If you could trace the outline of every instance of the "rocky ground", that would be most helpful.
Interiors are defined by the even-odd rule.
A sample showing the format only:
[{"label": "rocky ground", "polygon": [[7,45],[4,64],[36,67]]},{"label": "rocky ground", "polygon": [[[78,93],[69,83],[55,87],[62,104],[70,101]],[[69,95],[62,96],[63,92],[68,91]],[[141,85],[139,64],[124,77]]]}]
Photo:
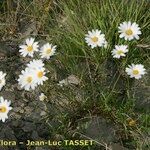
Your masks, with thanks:
[{"label": "rocky ground", "polygon": [[[3,56],[0,60],[1,65],[0,66],[0,70],[1,70],[7,73],[6,81],[7,83],[3,90],[0,93],[1,97],[2,96],[6,99],[11,100],[13,109],[10,113],[9,115],[9,119],[4,123],[0,122],[0,139],[11,140],[21,141],[25,141],[28,139],[43,139],[48,138],[49,133],[48,131],[48,127],[44,121],[41,119],[45,117],[47,108],[44,102],[40,101],[39,100],[39,94],[40,94],[38,89],[33,93],[24,92],[18,85],[16,80],[17,80],[21,68],[20,66],[25,64],[24,60],[21,60],[18,55],[17,48],[18,50],[17,46],[12,47],[12,44],[11,46],[7,44],[3,43],[1,43],[2,47],[0,47],[0,55]],[[13,149],[11,148],[4,148],[7,149]],[[19,145],[18,148],[20,147]]]}]

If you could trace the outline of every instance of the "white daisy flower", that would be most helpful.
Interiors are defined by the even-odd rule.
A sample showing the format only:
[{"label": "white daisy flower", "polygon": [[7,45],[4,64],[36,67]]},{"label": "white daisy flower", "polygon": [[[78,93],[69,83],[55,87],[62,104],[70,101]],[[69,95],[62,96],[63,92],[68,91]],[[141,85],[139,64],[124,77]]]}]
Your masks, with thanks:
[{"label": "white daisy flower", "polygon": [[28,63],[27,66],[28,68],[33,69],[37,69],[45,67],[44,66],[44,65],[43,61],[39,59],[40,60],[36,60],[34,59]]},{"label": "white daisy flower", "polygon": [[27,68],[21,72],[23,74],[19,75],[18,83],[19,82],[18,84],[22,87],[20,88],[23,88],[28,91],[31,89],[33,89],[34,90],[37,85],[36,82],[35,78],[36,80],[35,74],[33,74],[31,70],[28,68]]},{"label": "white daisy flower", "polygon": [[20,47],[19,53],[20,52],[23,57],[27,56],[27,55],[31,57],[33,57],[34,52],[35,52],[36,50],[37,52],[39,47],[38,42],[33,42],[36,40],[33,38],[30,38],[26,39],[26,40],[24,45],[20,45],[19,47]]},{"label": "white daisy flower", "polygon": [[115,49],[112,50],[112,54],[114,58],[118,58],[126,56],[126,55],[124,54],[128,52],[128,48],[127,50],[128,46],[126,45],[117,45],[116,44]]},{"label": "white daisy flower", "polygon": [[86,36],[85,39],[85,40],[89,47],[90,45],[92,49],[96,47],[103,47],[105,43],[106,39],[105,41],[105,35],[101,33],[101,30],[95,29],[97,30],[88,31],[88,34],[84,35]]},{"label": "white daisy flower", "polygon": [[134,39],[134,38],[138,40],[139,38],[139,36],[141,33],[139,25],[134,22],[135,23],[131,23],[130,21],[128,22],[124,22],[120,24],[118,28],[119,28],[120,37],[119,35],[120,38],[125,38],[125,40],[129,40],[130,41]]},{"label": "white daisy flower", "polygon": [[44,101],[47,97],[47,95],[46,97],[44,93],[41,93],[39,97],[39,98],[40,101]]},{"label": "white daisy flower", "polygon": [[56,45],[54,46],[51,44],[48,43],[46,44],[41,47],[40,54],[41,58],[49,59],[49,58],[55,54],[56,49]]},{"label": "white daisy flower", "polygon": [[11,102],[7,100],[3,100],[5,99],[2,97],[0,97],[0,120],[2,120],[2,122],[6,122],[5,121],[8,117],[8,115],[9,111],[13,108],[11,107],[10,106]]},{"label": "white daisy flower", "polygon": [[131,78],[140,79],[142,76],[143,75],[147,72],[144,70],[146,70],[142,64],[138,64],[134,65],[136,64],[132,64],[128,66],[125,71],[126,71],[126,72],[130,77]]},{"label": "white daisy flower", "polygon": [[43,85],[44,80],[45,81],[49,79],[45,76],[46,72],[45,74],[45,68],[40,68],[38,69],[32,70],[31,73],[32,71],[34,75],[35,73],[35,80],[38,85]]},{"label": "white daisy flower", "polygon": [[6,73],[3,73],[1,70],[0,73],[0,92],[1,90],[6,83],[5,79]]}]

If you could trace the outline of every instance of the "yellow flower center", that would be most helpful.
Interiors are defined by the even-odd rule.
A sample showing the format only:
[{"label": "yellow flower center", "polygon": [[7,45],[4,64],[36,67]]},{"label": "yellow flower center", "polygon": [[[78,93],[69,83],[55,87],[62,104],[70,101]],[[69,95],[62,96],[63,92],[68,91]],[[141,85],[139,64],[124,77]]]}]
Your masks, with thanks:
[{"label": "yellow flower center", "polygon": [[33,46],[28,46],[27,49],[28,53],[29,52],[33,51]]},{"label": "yellow flower center", "polygon": [[49,10],[49,6],[47,6],[46,8],[45,6],[45,11],[48,12]]},{"label": "yellow flower center", "polygon": [[119,55],[123,54],[123,51],[122,50],[118,50],[117,53]]},{"label": "yellow flower center", "polygon": [[98,42],[98,38],[96,36],[92,38],[91,38],[93,42]]},{"label": "yellow flower center", "polygon": [[7,110],[5,106],[1,106],[0,109],[0,113],[5,113]]},{"label": "yellow flower center", "polygon": [[43,72],[41,71],[39,71],[37,75],[39,77],[37,78],[42,78],[43,76]]},{"label": "yellow flower center", "polygon": [[133,32],[131,29],[127,29],[125,32],[126,34],[130,36],[131,34],[132,36]]},{"label": "yellow flower center", "polygon": [[2,81],[0,78],[0,83],[1,85]]},{"label": "yellow flower center", "polygon": [[137,122],[135,121],[137,120],[129,119],[128,122],[129,126],[135,126]]},{"label": "yellow flower center", "polygon": [[133,69],[133,74],[136,75],[140,74],[139,73],[139,72],[136,68],[134,71]]},{"label": "yellow flower center", "polygon": [[50,48],[46,50],[46,54],[50,54],[51,53],[51,49]]},{"label": "yellow flower center", "polygon": [[27,80],[28,83],[31,83],[33,79],[31,78],[33,77],[28,77]]}]

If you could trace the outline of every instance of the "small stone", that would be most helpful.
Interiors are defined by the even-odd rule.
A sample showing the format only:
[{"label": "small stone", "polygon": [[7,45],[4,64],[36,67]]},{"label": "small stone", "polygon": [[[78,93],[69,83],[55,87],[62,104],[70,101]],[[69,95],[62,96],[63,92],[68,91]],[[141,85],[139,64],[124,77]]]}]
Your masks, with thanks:
[{"label": "small stone", "polygon": [[37,131],[33,131],[31,135],[31,137],[34,141],[34,139],[37,140],[35,139],[40,139],[40,138]]},{"label": "small stone", "polygon": [[10,118],[14,119],[12,120],[16,119],[20,119],[21,118],[21,114],[20,116],[19,114],[15,112],[11,112],[9,116],[10,116]]},{"label": "small stone", "polygon": [[71,75],[67,77],[67,78],[60,81],[59,81],[58,85],[62,86],[65,85],[66,85],[66,86],[70,84],[79,85],[80,81],[81,80],[77,79],[79,78],[74,75]]},{"label": "small stone", "polygon": [[10,102],[15,101],[15,96],[14,92],[10,91],[5,91],[7,90],[3,91],[2,90],[1,95],[3,95],[4,98],[8,100],[10,100],[12,101]]},{"label": "small stone", "polygon": [[21,108],[19,112],[21,113],[24,113],[24,110],[22,109]]},{"label": "small stone", "polygon": [[5,139],[12,140],[16,140],[16,137],[15,137],[13,129],[8,126],[5,126],[5,128],[2,128],[0,131],[0,139]]},{"label": "small stone", "polygon": [[45,111],[41,111],[40,116],[45,116],[46,114],[46,112]]},{"label": "small stone", "polygon": [[31,114],[31,113],[33,110],[34,109],[28,106],[27,105],[24,109],[27,114]]},{"label": "small stone", "polygon": [[11,126],[15,127],[20,126],[20,122],[17,120],[13,120],[11,124]]},{"label": "small stone", "polygon": [[21,109],[21,107],[14,107],[13,110],[15,112],[19,112]]},{"label": "small stone", "polygon": [[23,128],[22,128],[25,132],[29,132],[35,129],[36,127],[33,123],[27,122],[26,121]]},{"label": "small stone", "polygon": [[24,107],[26,105],[23,103],[19,106]]}]

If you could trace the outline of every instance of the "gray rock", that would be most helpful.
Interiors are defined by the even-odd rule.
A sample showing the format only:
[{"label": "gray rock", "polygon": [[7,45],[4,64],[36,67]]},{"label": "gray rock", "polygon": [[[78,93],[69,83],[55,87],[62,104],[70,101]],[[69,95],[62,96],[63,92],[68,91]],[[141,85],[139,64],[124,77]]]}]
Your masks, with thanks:
[{"label": "gray rock", "polygon": [[70,84],[79,85],[80,81],[78,78],[77,76],[76,78],[76,76],[72,74],[73,75],[70,75],[66,78],[58,82],[60,83],[58,85],[62,86],[65,85],[66,86]]},{"label": "gray rock", "polygon": [[109,144],[112,142],[118,141],[117,140],[118,138],[116,134],[115,133],[117,129],[117,128],[111,121],[107,120],[102,117],[96,117],[98,116],[87,119],[84,120],[84,119],[80,122],[79,123],[79,127],[81,127],[82,131],[79,132],[81,132],[87,137],[88,137],[95,140],[104,143],[102,142]]},{"label": "gray rock", "polygon": [[10,91],[7,90],[3,91],[5,90],[1,91],[0,94],[5,98],[3,99],[11,100],[9,101],[14,102],[15,100],[15,93],[9,90]]},{"label": "gray rock", "polygon": [[128,150],[128,149],[122,146],[118,143],[114,143],[110,146],[111,150]]},{"label": "gray rock", "polygon": [[15,112],[19,112],[21,109],[21,107],[14,107],[13,110]]},{"label": "gray rock", "polygon": [[33,131],[31,135],[31,138],[34,140],[40,140],[40,138],[37,131]]},{"label": "gray rock", "polygon": [[45,111],[41,111],[40,116],[45,116],[47,113]]},{"label": "gray rock", "polygon": [[30,132],[34,130],[35,130],[36,127],[34,123],[26,122],[25,123],[23,128],[22,128],[24,132]]},{"label": "gray rock", "polygon": [[5,139],[12,140],[16,140],[16,139],[13,129],[8,126],[4,125],[1,127],[0,134],[0,139]]},{"label": "gray rock", "polygon": [[28,23],[27,22],[23,22],[22,20],[21,25],[20,35],[19,39],[21,39],[21,40],[28,37],[32,34],[34,34],[36,37],[37,33],[37,25],[35,21],[33,19],[32,21]]},{"label": "gray rock", "polygon": [[28,106],[27,105],[24,109],[25,113],[25,117],[26,116],[32,115],[31,114],[34,108],[32,108]]},{"label": "gray rock", "polygon": [[21,118],[21,115],[15,112],[11,112],[9,116],[11,119],[12,117],[12,120],[18,119],[17,120]]},{"label": "gray rock", "polygon": [[11,126],[14,127],[21,127],[22,126],[22,122],[19,120],[14,120],[11,122]]},{"label": "gray rock", "polygon": [[3,55],[3,57],[7,57],[7,55],[11,55],[16,53],[16,49],[8,44],[10,44],[11,43],[3,42],[0,41],[0,54],[1,58]]}]

